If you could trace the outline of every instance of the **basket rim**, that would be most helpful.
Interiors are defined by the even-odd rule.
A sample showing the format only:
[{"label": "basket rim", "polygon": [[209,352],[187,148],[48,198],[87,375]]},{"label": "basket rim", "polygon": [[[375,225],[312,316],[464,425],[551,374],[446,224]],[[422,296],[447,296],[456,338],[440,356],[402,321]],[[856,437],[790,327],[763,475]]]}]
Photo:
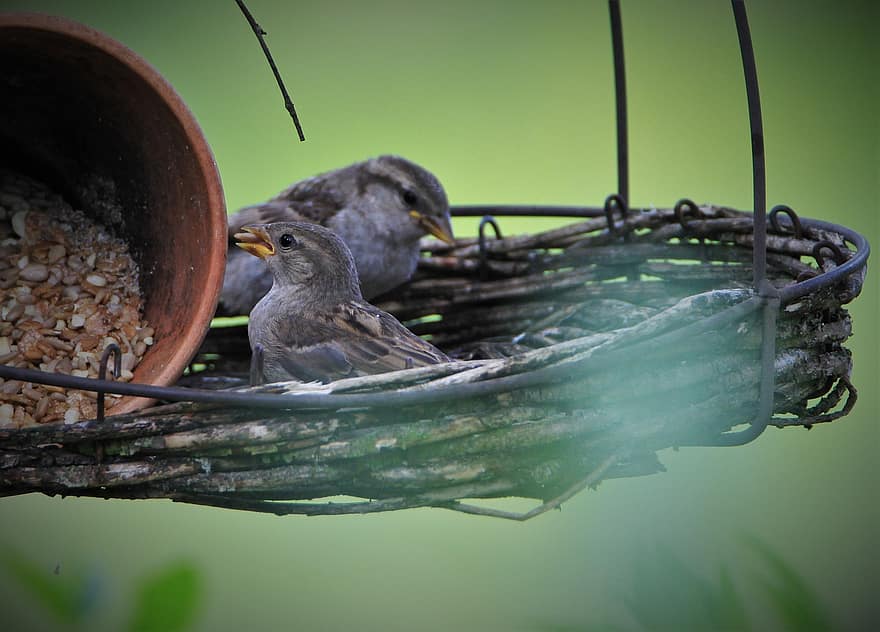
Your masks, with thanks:
[{"label": "basket rim", "polygon": [[[514,389],[534,386],[554,380],[572,370],[572,363],[562,363],[524,372],[463,384],[409,391],[393,389],[367,393],[297,392],[280,392],[279,387],[247,390],[221,391],[176,386],[162,387],[137,383],[126,383],[46,373],[34,370],[14,369],[16,375],[9,373],[13,368],[0,366],[0,377],[11,377],[63,387],[127,395],[140,395],[165,400],[289,410],[314,409],[336,409],[352,407],[385,408],[433,403],[450,397],[471,397],[496,394]],[[812,278],[790,285],[778,291],[782,304],[829,286],[863,269],[866,265],[870,250],[867,239],[854,230],[822,220],[800,219],[801,226],[837,233],[856,248],[854,254],[845,262]],[[460,205],[451,207],[453,216],[478,216],[492,213],[501,216],[540,216],[594,218],[606,215],[606,209],[589,206],[518,205]],[[752,290],[752,295],[740,303],[724,309],[692,326],[711,327],[742,317],[761,308],[766,299]],[[650,213],[673,213],[669,208],[630,208],[632,215]],[[702,205],[706,207],[720,208],[753,220],[753,214],[717,205]],[[678,334],[685,329],[689,336],[693,331],[689,327],[676,329],[663,335]]]},{"label": "basket rim", "polygon": [[[839,234],[856,248],[854,255],[841,265],[821,273],[810,279],[786,287],[779,291],[782,305],[834,283],[866,266],[870,253],[870,245],[866,237],[856,231],[845,226],[822,220],[798,217],[792,213],[801,227],[822,230]],[[451,205],[450,210],[452,217],[474,217],[490,214],[514,217],[555,217],[594,218],[606,215],[606,208],[591,206],[554,205],[468,205]],[[669,210],[657,207],[630,207],[629,211],[636,214]],[[699,206],[716,206],[740,213],[744,217],[754,219],[753,213],[713,204],[704,204]],[[777,205],[774,209],[789,209],[783,205]],[[788,228],[793,224],[789,215]]]}]

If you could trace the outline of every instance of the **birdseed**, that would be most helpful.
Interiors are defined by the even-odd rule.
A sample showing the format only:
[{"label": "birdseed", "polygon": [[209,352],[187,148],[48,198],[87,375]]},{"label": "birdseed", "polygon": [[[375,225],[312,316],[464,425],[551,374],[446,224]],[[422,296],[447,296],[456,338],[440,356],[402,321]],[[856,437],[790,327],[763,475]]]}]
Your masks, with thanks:
[{"label": "birdseed", "polygon": [[[137,266],[129,253],[127,244],[87,217],[82,211],[74,209],[40,181],[0,168],[0,364],[93,378],[97,378],[101,356],[107,344],[116,343],[122,352],[120,381],[131,381],[134,370],[153,341],[154,331],[142,318],[143,301],[139,287]],[[96,418],[96,393],[0,379],[0,426],[22,426],[60,421],[67,423]],[[121,397],[108,393],[105,406],[109,411]]]}]

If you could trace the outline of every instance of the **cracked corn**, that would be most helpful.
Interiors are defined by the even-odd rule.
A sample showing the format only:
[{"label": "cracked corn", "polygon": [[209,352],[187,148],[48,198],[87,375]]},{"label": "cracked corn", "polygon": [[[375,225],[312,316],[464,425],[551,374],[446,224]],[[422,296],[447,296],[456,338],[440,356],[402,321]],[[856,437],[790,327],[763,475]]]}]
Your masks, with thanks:
[{"label": "cracked corn", "polygon": [[[143,320],[137,267],[125,243],[69,205],[40,182],[5,169],[0,169],[0,364],[87,377],[97,377],[101,354],[108,344],[115,341],[122,351],[121,381],[131,380],[133,371],[153,341],[153,331]],[[0,379],[0,426],[21,426],[58,421],[69,423],[96,417],[96,393]],[[119,398],[109,394],[105,405],[110,411]]]}]

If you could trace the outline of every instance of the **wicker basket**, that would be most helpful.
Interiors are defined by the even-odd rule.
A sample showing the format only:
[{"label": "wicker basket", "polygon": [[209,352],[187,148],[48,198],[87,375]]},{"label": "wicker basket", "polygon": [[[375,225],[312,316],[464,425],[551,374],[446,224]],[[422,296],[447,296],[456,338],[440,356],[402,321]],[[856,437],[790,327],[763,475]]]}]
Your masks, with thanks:
[{"label": "wicker basket", "polygon": [[[504,213],[582,216],[577,222],[539,234],[459,240],[454,247],[436,244],[429,247],[414,281],[377,303],[458,358],[458,362],[316,385],[291,384],[217,391],[212,401],[204,387],[235,385],[248,359],[244,327],[212,329],[197,361],[202,370],[184,379],[201,388],[203,402],[170,403],[137,413],[70,425],[0,430],[0,482],[5,495],[32,492],[124,498],[160,498],[277,513],[356,513],[429,505],[520,519],[548,510],[585,487],[606,478],[649,474],[663,470],[656,451],[672,446],[734,444],[753,439],[768,422],[779,427],[827,422],[847,413],[855,401],[849,351],[843,346],[850,333],[850,317],[842,307],[860,293],[868,245],[848,229],[773,211],[767,241],[767,277],[773,288],[759,296],[752,288],[752,214],[686,202],[673,209],[642,209],[613,222],[603,209],[459,209],[459,214]],[[544,503],[525,515],[462,503],[464,498],[531,497]],[[760,386],[770,378],[773,418],[761,419]],[[288,502],[340,495],[358,497],[348,502]],[[769,358],[763,331],[772,335]]]}]

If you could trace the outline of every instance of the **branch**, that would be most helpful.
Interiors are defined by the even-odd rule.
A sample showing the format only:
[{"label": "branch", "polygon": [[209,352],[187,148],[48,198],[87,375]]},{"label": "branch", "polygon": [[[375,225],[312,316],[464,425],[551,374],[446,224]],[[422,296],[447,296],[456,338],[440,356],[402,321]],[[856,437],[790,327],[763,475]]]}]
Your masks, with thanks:
[{"label": "branch", "polygon": [[282,93],[285,107],[292,119],[296,128],[300,141],[304,141],[305,137],[297,114],[293,103],[284,84],[273,58],[265,41],[264,36],[266,32],[256,21],[246,6],[243,0],[236,0],[237,4],[252,28],[259,42]]}]

